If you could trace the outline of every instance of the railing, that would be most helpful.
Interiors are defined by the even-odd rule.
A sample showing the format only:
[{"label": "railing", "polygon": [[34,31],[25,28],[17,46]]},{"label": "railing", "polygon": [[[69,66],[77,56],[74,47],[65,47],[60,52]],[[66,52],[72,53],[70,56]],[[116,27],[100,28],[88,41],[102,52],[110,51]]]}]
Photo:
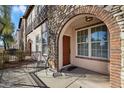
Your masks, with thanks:
[{"label": "railing", "polygon": [[26,34],[30,33],[33,29],[32,28],[32,23],[30,24],[29,25],[26,29]]},{"label": "railing", "polygon": [[27,35],[29,33],[41,23],[47,18],[47,10],[48,12],[47,6],[43,6],[37,15],[36,17],[35,15],[35,19],[28,25],[30,26],[27,26],[26,33]]},{"label": "railing", "polygon": [[47,59],[47,56],[43,56],[40,51],[38,52],[31,52],[33,53],[26,52],[18,51],[16,52],[11,54],[7,52],[1,53],[0,54],[0,69],[4,67],[2,66],[6,63],[24,63],[30,61],[31,62],[35,62],[39,64],[40,63],[41,64],[42,63],[46,64],[44,65],[47,66],[47,61],[46,63]]},{"label": "railing", "polygon": [[5,53],[0,53],[0,62],[5,62],[18,61],[24,60],[24,59],[27,54],[22,52],[17,52],[13,54],[14,53],[3,52]]},{"label": "railing", "polygon": [[33,24],[34,22],[34,28],[35,28],[42,22],[47,18],[47,10],[48,12],[47,6],[43,6],[41,10],[39,12],[35,18]]},{"label": "railing", "polygon": [[[11,53],[5,51],[4,53],[0,53],[0,72],[1,70],[0,75],[0,82],[3,81],[5,82],[3,78],[3,76],[5,72],[4,68],[5,69],[11,68],[15,68],[14,69],[19,67],[19,68],[21,67],[22,69],[22,67],[28,70],[27,73],[33,73],[43,70],[45,70],[46,72],[47,75],[47,67],[48,69],[47,61],[46,63],[42,63],[45,62],[47,58],[47,56],[46,56],[42,58],[42,55],[40,51],[39,52],[35,52],[29,53],[31,52],[16,51],[17,52],[11,51]],[[31,69],[33,70],[30,70]]]}]

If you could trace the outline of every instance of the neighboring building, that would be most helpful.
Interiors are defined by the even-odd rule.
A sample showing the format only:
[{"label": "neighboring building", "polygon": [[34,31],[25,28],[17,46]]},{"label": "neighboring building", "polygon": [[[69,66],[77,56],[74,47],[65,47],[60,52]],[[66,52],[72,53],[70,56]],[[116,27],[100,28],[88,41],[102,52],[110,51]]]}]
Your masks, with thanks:
[{"label": "neighboring building", "polygon": [[22,38],[21,37],[20,32],[21,34],[20,29],[16,29],[18,30],[16,31],[14,39],[15,39],[15,44],[14,42],[13,48],[18,49],[20,49],[20,42]]},{"label": "neighboring building", "polygon": [[26,31],[25,33],[26,28],[25,25],[26,27],[25,18],[21,17],[23,18],[20,18],[19,24],[18,29],[19,27],[19,33],[20,37],[19,35],[19,41],[20,43],[19,44],[20,48],[18,48],[24,51],[26,50],[26,33],[25,35]]},{"label": "neighboring building", "polygon": [[110,75],[110,81],[111,87],[123,87],[124,85],[123,81],[124,73],[123,75],[124,63],[124,6],[120,5],[91,5],[79,6],[73,5],[75,6],[29,6],[24,16],[26,20],[26,34],[27,46],[27,50],[31,52],[40,51],[44,55],[48,55],[48,62],[51,67],[54,68],[59,71],[61,69],[66,66],[71,64],[77,66],[85,68],[94,71],[104,74]]},{"label": "neighboring building", "polygon": [[22,16],[22,19],[21,17],[19,23],[18,28],[15,35],[15,43],[13,47],[14,48],[19,49],[25,51],[26,47],[26,41],[25,28],[25,20]]},{"label": "neighboring building", "polygon": [[[48,32],[47,25],[47,19],[46,19],[47,17],[45,16],[47,12],[46,11],[45,9],[47,8],[44,6],[29,6],[29,7],[24,16],[24,17],[26,21],[26,31],[25,36],[26,34],[26,39],[27,45],[26,43],[27,49],[25,50],[31,52],[29,53],[36,57],[36,55],[38,56],[38,60],[44,59],[41,57],[47,56],[47,30]],[[44,12],[44,13],[41,12],[45,11]]]}]

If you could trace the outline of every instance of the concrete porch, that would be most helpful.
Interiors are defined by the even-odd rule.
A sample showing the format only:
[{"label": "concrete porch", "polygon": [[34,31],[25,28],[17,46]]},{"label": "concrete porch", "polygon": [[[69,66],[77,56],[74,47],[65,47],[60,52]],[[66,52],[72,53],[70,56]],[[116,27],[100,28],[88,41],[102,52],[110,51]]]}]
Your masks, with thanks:
[{"label": "concrete porch", "polygon": [[53,76],[53,74],[51,70],[47,70],[47,74],[45,71],[46,70],[43,70],[39,72],[35,73],[40,79],[42,81],[49,87],[54,88],[108,88],[110,87],[109,82],[109,76],[105,75],[95,72],[82,68],[73,66],[68,66],[70,67],[67,67],[63,69],[62,70],[60,73],[57,74],[59,75]]}]

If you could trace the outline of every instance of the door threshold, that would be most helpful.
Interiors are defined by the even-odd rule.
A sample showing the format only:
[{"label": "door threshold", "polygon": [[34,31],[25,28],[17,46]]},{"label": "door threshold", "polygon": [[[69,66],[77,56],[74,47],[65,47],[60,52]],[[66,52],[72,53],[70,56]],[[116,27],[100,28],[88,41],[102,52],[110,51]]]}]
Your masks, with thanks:
[{"label": "door threshold", "polygon": [[69,64],[64,66],[60,69],[63,69],[70,66],[74,66],[71,64]]}]

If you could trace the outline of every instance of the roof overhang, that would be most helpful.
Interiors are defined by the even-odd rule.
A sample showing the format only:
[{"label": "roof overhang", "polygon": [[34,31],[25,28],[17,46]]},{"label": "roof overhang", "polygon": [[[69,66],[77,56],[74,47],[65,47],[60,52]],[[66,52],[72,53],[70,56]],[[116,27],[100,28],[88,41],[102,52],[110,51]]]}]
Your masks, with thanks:
[{"label": "roof overhang", "polygon": [[25,12],[23,17],[26,18],[27,18],[34,7],[34,5],[32,5],[28,6],[29,7],[25,10],[27,11]]},{"label": "roof overhang", "polygon": [[20,29],[22,21],[23,17],[21,17],[19,21],[18,29],[19,27]]}]

